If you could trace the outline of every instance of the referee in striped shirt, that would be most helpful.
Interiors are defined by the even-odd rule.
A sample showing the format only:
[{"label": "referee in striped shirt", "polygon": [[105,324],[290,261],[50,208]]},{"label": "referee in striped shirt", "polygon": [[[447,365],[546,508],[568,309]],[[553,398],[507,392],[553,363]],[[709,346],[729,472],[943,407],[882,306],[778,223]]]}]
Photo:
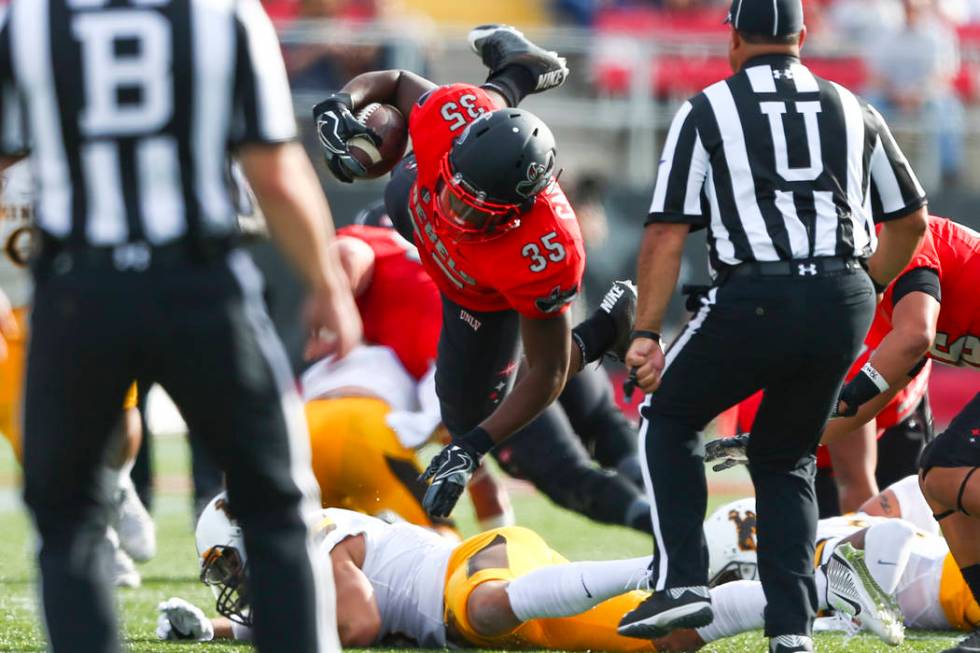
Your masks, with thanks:
[{"label": "referee in striped shirt", "polygon": [[[749,468],[757,493],[759,569],[767,599],[766,630],[772,652],[812,651],[811,628],[817,599],[812,564],[817,513],[813,483],[815,446],[836,402],[846,370],[858,353],[875,309],[875,289],[884,287],[908,262],[926,227],[926,196],[878,112],[842,86],[814,76],[798,59],[806,34],[801,0],[735,0],[731,5],[729,57],[735,75],[708,88],[681,106],[668,133],[638,264],[639,304],[628,362],[640,387],[646,392],[639,446],[646,455],[645,479],[652,506],[655,543],[650,582],[654,594],[619,624],[622,635],[659,638],[675,628],[705,626],[713,617],[707,585],[707,554],[702,529],[707,497],[700,431],[719,413],[762,388],[765,392],[748,447]],[[700,308],[665,355],[659,337],[665,308],[676,283],[686,234],[706,227],[714,285],[700,300]],[[876,240],[874,222],[885,223]]]},{"label": "referee in striped shirt", "polygon": [[[0,19],[0,145],[5,165],[29,149],[37,188],[35,208],[39,246],[33,269],[36,284],[26,378],[24,462],[25,496],[40,536],[39,565],[45,624],[53,652],[114,653],[120,649],[114,614],[106,539],[107,500],[96,471],[128,385],[136,378],[161,384],[174,399],[192,430],[226,474],[230,508],[241,523],[248,555],[248,587],[225,599],[247,599],[258,650],[300,653],[338,650],[330,570],[314,564],[306,510],[319,508],[319,493],[310,467],[308,437],[288,362],[262,305],[260,274],[236,243],[236,213],[227,159],[235,153],[269,221],[270,231],[310,286],[306,317],[313,334],[308,354],[346,353],[360,337],[360,322],[340,266],[326,246],[332,230],[329,211],[310,162],[298,144],[288,83],[274,30],[258,0],[14,0]],[[211,573],[232,572],[242,560],[213,550]]]}]

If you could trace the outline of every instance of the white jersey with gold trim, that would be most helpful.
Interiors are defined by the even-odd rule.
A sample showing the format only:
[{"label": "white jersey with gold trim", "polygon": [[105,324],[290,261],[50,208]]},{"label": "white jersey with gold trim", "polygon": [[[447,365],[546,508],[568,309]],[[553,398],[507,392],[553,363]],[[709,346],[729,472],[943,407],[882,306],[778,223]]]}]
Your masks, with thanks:
[{"label": "white jersey with gold trim", "polygon": [[407,523],[390,524],[376,518],[352,511],[331,508],[323,510],[323,540],[320,546],[326,557],[333,548],[347,537],[364,534],[366,554],[362,570],[373,587],[382,621],[379,641],[391,635],[401,635],[413,640],[422,648],[441,648],[446,646],[446,633],[444,619],[444,589],[447,564],[454,547],[452,542],[426,529]]},{"label": "white jersey with gold trim", "polygon": [[33,285],[27,263],[27,259],[33,246],[33,182],[28,161],[21,161],[4,171],[2,181],[2,210],[0,216],[0,287],[7,296],[14,308],[22,307],[30,303]]}]

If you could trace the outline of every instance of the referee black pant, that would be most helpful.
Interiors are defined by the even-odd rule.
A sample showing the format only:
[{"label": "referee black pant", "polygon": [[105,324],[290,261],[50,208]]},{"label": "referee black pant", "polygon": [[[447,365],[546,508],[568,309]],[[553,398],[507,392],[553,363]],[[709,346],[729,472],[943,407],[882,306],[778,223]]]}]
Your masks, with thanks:
[{"label": "referee black pant", "polygon": [[261,277],[246,255],[235,250],[206,262],[156,261],[141,271],[116,269],[112,258],[65,251],[38,262],[26,381],[24,457],[25,500],[33,513],[40,539],[39,564],[45,623],[54,652],[113,653],[120,650],[113,606],[109,549],[106,544],[107,496],[97,473],[113,424],[117,422],[126,388],[137,378],[160,383],[174,400],[195,435],[226,474],[230,506],[242,525],[248,558],[248,592],[258,650],[294,653],[336,650],[336,632],[330,628],[333,607],[329,567],[314,569],[306,510],[319,508],[319,495],[310,466],[308,436],[287,360],[261,302]]},{"label": "referee black pant", "polygon": [[817,605],[813,566],[817,512],[813,482],[815,447],[841,387],[847,369],[856,356],[872,320],[875,303],[873,286],[861,268],[830,276],[735,276],[702,299],[700,308],[668,351],[661,387],[645,401],[639,447],[646,452],[645,479],[651,500],[655,542],[652,577],[656,590],[707,584],[707,554],[702,527],[707,501],[703,446],[698,433],[719,413],[762,388],[766,391],[755,420],[748,452],[751,477],[756,487],[758,564],[767,603],[765,615],[766,635],[809,634]]}]

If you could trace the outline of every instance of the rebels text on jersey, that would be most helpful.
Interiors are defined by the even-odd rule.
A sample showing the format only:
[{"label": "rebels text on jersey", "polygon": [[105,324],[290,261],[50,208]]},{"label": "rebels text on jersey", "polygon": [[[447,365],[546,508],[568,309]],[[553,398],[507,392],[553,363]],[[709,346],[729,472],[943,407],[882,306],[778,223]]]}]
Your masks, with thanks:
[{"label": "rebels text on jersey", "polygon": [[[941,307],[936,328],[936,338],[929,352],[931,358],[950,365],[980,367],[980,261],[980,234],[960,224],[944,218],[930,216],[928,229],[920,247],[907,267],[899,277],[910,271],[923,268],[935,271],[939,278],[941,294]],[[893,297],[894,283],[887,289],[881,304],[881,308],[890,322],[894,306]]]},{"label": "rebels text on jersey", "polygon": [[565,312],[579,291],[585,262],[584,247],[575,215],[559,185],[555,183],[537,196],[531,208],[521,215],[519,226],[489,239],[456,239],[452,229],[436,219],[434,205],[441,161],[468,124],[497,107],[485,90],[471,85],[456,84],[435,89],[421,98],[409,117],[409,130],[414,146],[418,175],[409,195],[409,211],[423,264],[442,292],[455,303],[476,311],[514,310],[527,317],[545,319]]},{"label": "rebels text on jersey", "polygon": [[435,359],[442,318],[439,292],[431,277],[422,266],[417,249],[390,228],[353,225],[337,230],[337,236],[359,239],[370,246],[375,256],[373,272],[368,287],[356,300],[364,327],[364,339],[374,344],[386,346],[393,351],[407,371],[418,381],[425,375]]}]

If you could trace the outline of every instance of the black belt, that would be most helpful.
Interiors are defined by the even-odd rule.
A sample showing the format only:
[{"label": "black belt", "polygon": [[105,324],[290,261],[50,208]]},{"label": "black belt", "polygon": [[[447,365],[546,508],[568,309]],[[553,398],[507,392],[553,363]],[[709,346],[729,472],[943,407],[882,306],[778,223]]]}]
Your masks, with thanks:
[{"label": "black belt", "polygon": [[737,277],[813,277],[851,273],[864,269],[862,261],[855,258],[829,257],[817,257],[819,258],[799,259],[788,261],[756,262],[746,262],[729,269],[720,274],[725,280]]},{"label": "black belt", "polygon": [[235,238],[214,238],[201,241],[182,240],[167,244],[155,246],[145,242],[130,242],[112,246],[82,246],[57,240],[43,233],[40,238],[40,246],[36,265],[60,274],[76,267],[114,269],[118,271],[144,271],[151,268],[168,268],[208,264],[222,258],[237,245]]}]

